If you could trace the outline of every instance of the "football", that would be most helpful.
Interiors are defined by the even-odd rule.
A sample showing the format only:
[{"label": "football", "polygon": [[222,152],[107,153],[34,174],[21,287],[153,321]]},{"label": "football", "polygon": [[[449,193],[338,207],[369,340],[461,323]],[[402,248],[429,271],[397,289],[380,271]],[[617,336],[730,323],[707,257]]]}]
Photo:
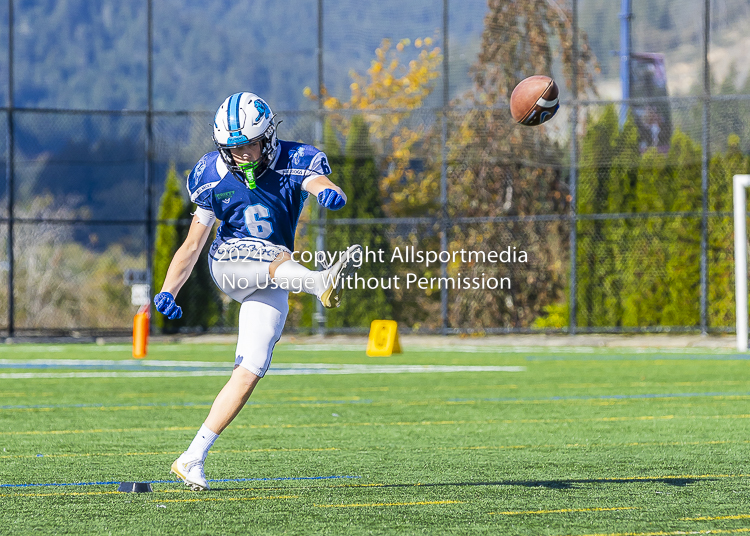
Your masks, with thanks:
[{"label": "football", "polygon": [[535,126],[544,123],[552,118],[559,108],[559,88],[552,78],[542,75],[535,75],[522,80],[513,90],[510,100],[510,109],[512,117],[517,123],[528,126]]}]

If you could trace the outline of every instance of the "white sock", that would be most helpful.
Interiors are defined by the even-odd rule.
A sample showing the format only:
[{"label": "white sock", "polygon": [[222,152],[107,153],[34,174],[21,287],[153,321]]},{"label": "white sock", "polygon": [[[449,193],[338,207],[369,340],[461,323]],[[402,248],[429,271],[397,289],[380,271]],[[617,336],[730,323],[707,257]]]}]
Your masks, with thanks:
[{"label": "white sock", "polygon": [[197,433],[189,448],[185,452],[201,459],[205,462],[208,452],[219,435],[212,432],[204,423]]},{"label": "white sock", "polygon": [[327,271],[313,271],[292,260],[288,260],[277,267],[275,273],[275,279],[278,285],[282,288],[296,292],[303,291],[318,296],[327,288],[328,284]]}]

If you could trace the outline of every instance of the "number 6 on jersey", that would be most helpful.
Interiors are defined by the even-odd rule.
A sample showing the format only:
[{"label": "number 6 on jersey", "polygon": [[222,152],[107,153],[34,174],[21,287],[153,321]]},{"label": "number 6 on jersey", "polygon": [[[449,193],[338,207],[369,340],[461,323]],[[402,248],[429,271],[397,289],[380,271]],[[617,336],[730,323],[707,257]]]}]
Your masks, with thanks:
[{"label": "number 6 on jersey", "polygon": [[264,239],[271,235],[273,231],[273,226],[271,222],[266,220],[270,215],[269,209],[265,206],[261,204],[255,204],[247,207],[244,213],[246,226],[249,234],[254,237]]}]

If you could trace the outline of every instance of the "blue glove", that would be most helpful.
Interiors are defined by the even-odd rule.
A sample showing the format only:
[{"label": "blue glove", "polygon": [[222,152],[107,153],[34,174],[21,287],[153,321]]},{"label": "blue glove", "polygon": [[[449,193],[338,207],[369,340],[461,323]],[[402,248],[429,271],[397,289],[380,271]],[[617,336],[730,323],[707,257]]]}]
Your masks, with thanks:
[{"label": "blue glove", "polygon": [[154,297],[154,301],[157,311],[161,313],[171,320],[177,319],[182,316],[182,308],[176,305],[174,297],[171,293],[165,292],[161,292]]},{"label": "blue glove", "polygon": [[337,192],[335,190],[328,188],[318,194],[317,198],[320,205],[331,210],[338,210],[342,208],[346,203],[345,199]]}]

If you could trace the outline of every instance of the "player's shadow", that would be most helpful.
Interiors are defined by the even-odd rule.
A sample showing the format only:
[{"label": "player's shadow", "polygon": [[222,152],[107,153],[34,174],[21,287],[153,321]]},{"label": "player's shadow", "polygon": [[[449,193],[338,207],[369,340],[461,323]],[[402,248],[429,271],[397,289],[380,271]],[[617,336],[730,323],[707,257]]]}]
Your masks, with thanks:
[{"label": "player's shadow", "polygon": [[[709,481],[715,481],[715,478],[665,477],[637,477],[633,478],[620,478],[537,480],[512,480],[461,482],[409,483],[366,485],[370,489],[394,488],[433,487],[459,487],[482,486],[500,486],[543,487],[549,489],[563,490],[572,489],[578,485],[589,484],[625,484],[648,483],[663,483],[671,486],[682,487],[698,482]],[[269,487],[241,488],[211,488],[215,491],[248,491],[273,490],[310,489],[310,486],[291,486],[282,488],[273,486]],[[359,488],[364,486],[354,484],[346,487]]]},{"label": "player's shadow", "polygon": [[[588,479],[528,480],[513,480],[491,481],[446,483],[433,483],[417,484],[417,486],[455,486],[459,487],[468,486],[511,486],[534,487],[542,487],[550,489],[572,489],[578,485],[587,484],[629,484],[649,482],[656,483],[662,483],[674,486],[682,487],[699,481],[716,480],[709,478],[688,478],[682,477],[678,478],[664,477],[643,477],[641,478],[610,478]],[[415,486],[412,484],[394,484],[390,485],[386,484],[381,487],[404,487]]]}]

